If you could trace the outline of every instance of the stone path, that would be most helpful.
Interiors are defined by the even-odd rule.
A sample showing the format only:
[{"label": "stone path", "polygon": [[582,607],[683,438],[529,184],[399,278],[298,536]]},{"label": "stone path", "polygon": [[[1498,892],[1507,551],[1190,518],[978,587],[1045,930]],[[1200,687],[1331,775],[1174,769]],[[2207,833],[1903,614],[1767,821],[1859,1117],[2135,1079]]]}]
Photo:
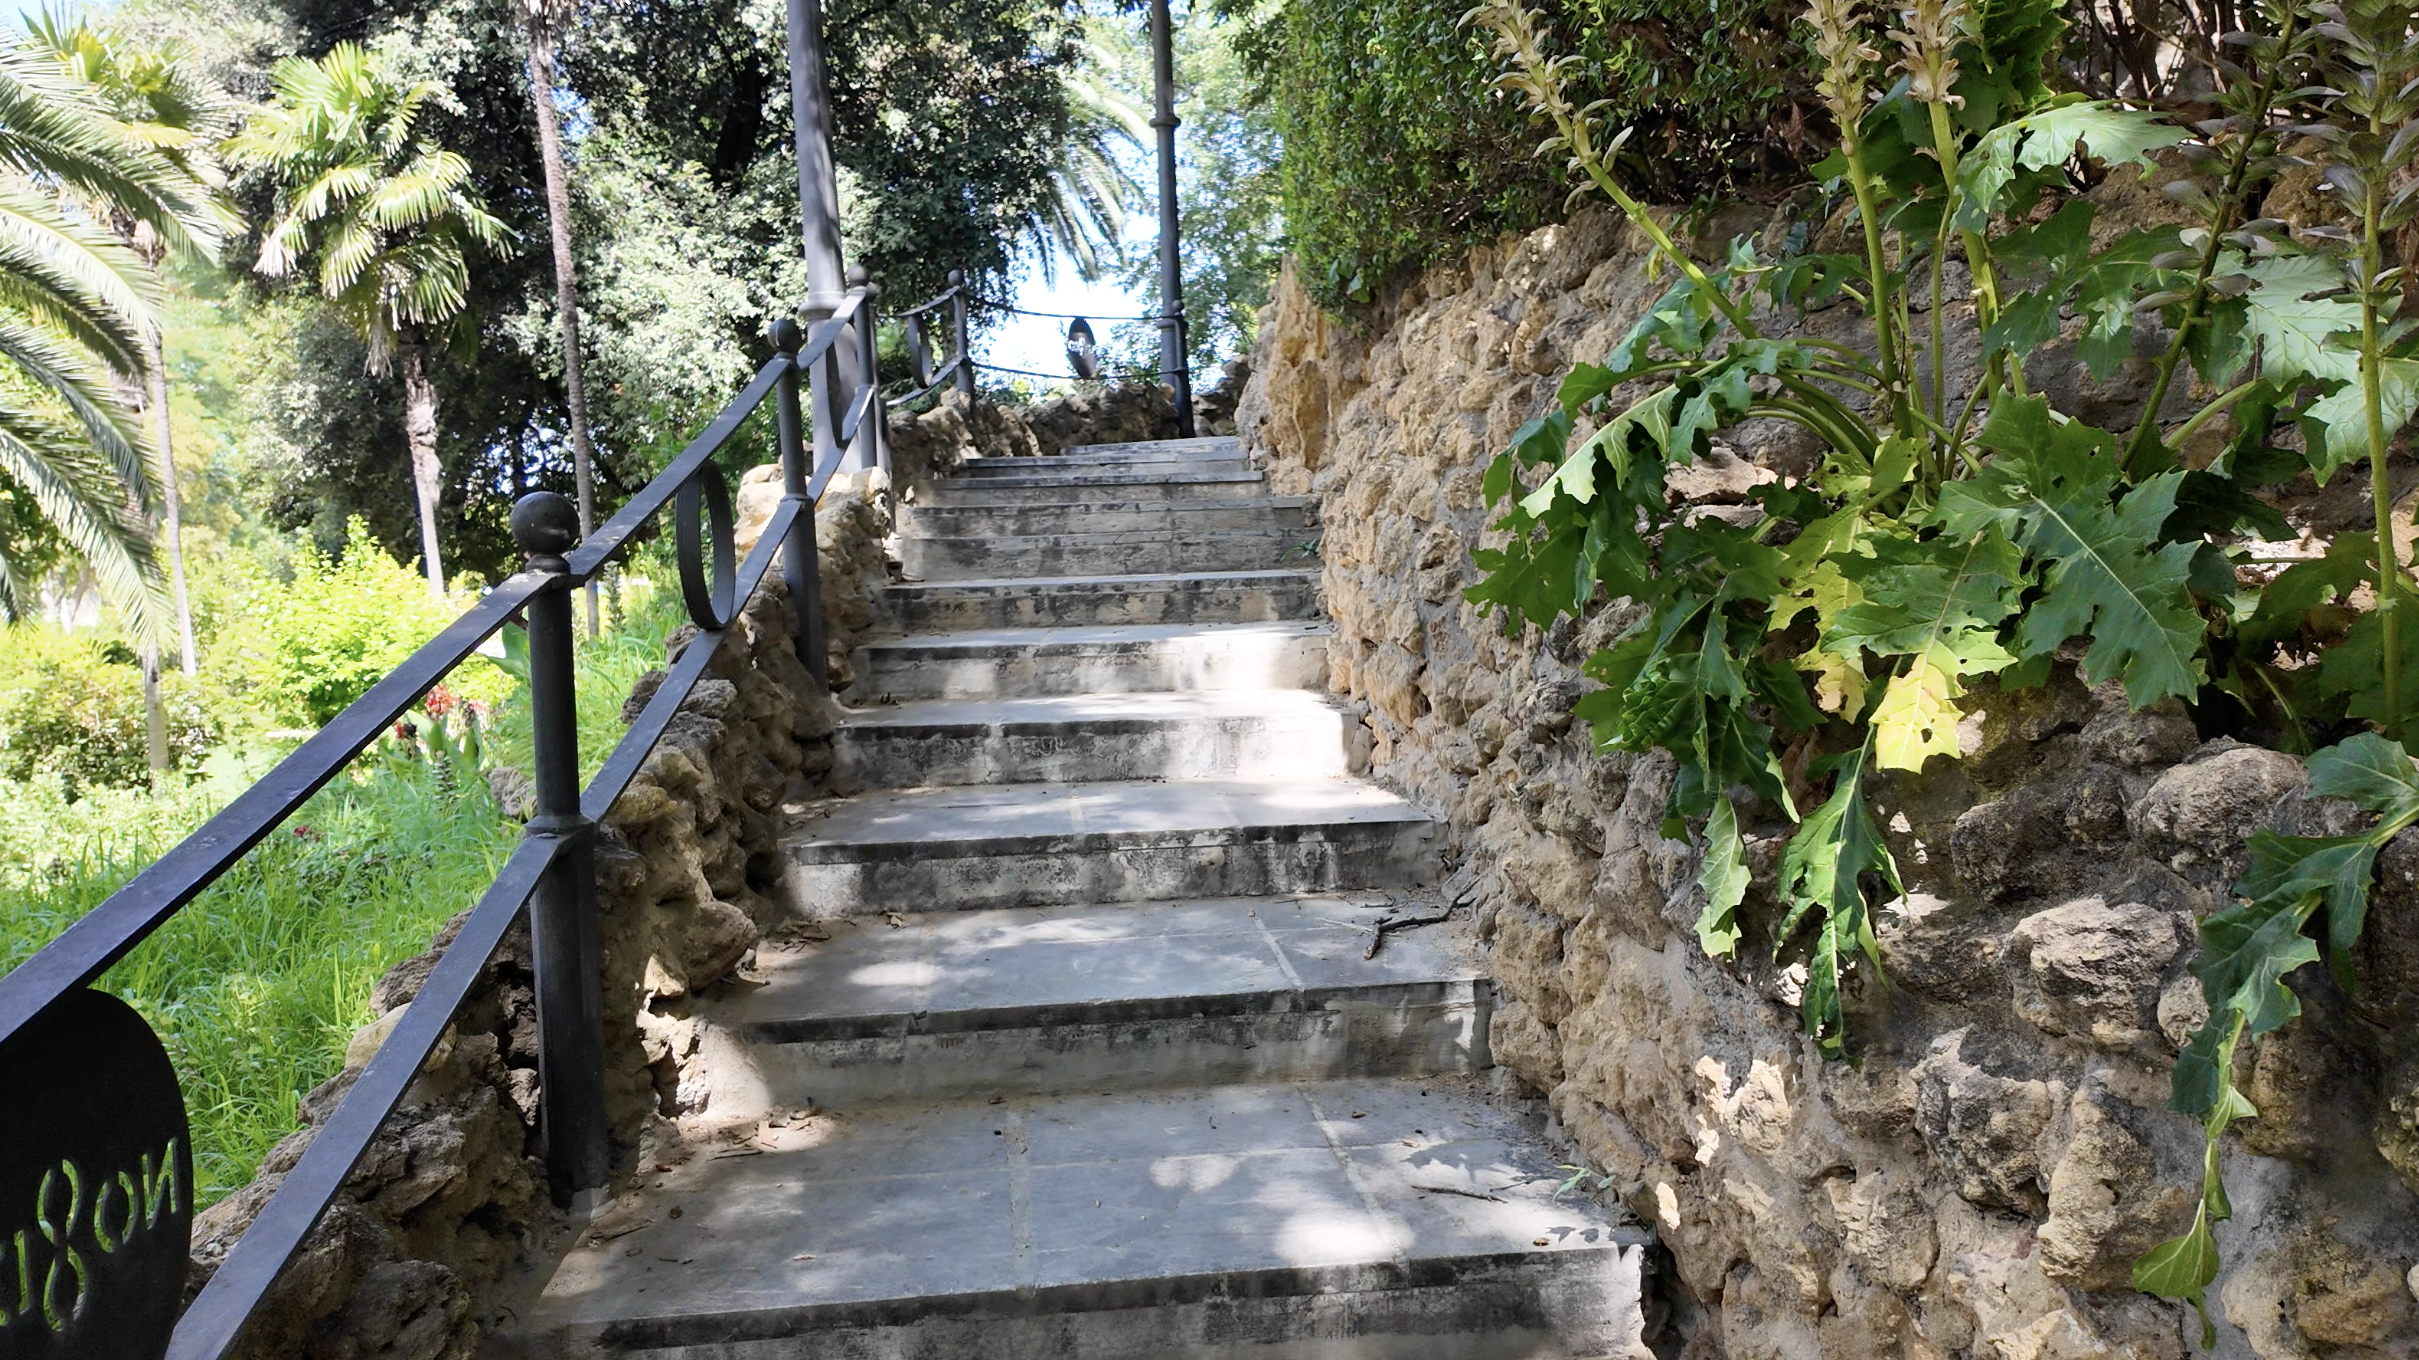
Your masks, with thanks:
[{"label": "stone path", "polygon": [[1371,953],[1376,921],[1437,910],[1435,828],[1416,808],[1358,777],[1348,716],[1314,692],[1325,654],[1309,501],[1270,496],[1230,439],[1071,448],[1063,456],[976,462],[903,517],[901,555],[912,580],[889,591],[900,636],[864,647],[837,740],[836,799],[790,807],[788,883],[807,926],[759,953],[765,983],[714,999],[709,1116],[734,1134],[658,1177],[644,1204],[599,1227],[564,1260],[516,1341],[524,1354],[734,1360],[858,1358],[1405,1360],[1639,1356],[1640,1237],[1572,1194],[1537,1131],[1482,1095],[1492,988],[1449,927],[1395,930]]}]

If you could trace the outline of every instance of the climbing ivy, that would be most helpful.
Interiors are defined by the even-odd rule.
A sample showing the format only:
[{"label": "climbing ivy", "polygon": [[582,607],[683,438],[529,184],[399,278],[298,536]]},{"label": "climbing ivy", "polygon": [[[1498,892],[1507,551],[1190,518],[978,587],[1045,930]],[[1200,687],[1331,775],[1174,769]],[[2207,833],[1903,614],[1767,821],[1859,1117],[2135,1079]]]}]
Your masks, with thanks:
[{"label": "climbing ivy", "polygon": [[[2216,115],[2185,126],[2154,111],[2054,92],[2047,75],[2063,22],[2057,0],[1909,0],[1885,34],[1855,0],[1812,0],[1805,21],[1839,147],[1815,172],[1857,248],[1766,253],[1743,239],[1709,263],[1692,258],[1611,171],[1630,131],[1607,131],[1602,101],[1579,106],[1542,18],[1516,0],[1491,0],[1468,15],[1506,61],[1501,82],[1553,125],[1543,149],[1624,213],[1673,283],[1602,362],[1578,364],[1482,479],[1501,544],[1474,554],[1484,577],[1466,593],[1514,629],[1627,598],[1637,622],[1584,666],[1598,685],[1578,706],[1604,749],[1666,751],[1677,761],[1665,834],[1702,838],[1700,942],[1728,957],[1746,936],[1742,797],[1794,825],[1779,858],[1774,952],[1803,959],[1803,1028],[1826,1055],[1848,1054],[1843,998],[1860,973],[1885,986],[1870,913],[1903,889],[1866,795],[1872,775],[1957,755],[1960,706],[1979,677],[2010,690],[2042,684],[2062,653],[2094,684],[2118,681],[2132,706],[2182,699],[2211,720],[2300,749],[2346,737],[2310,760],[2315,791],[2350,798],[2378,819],[2358,837],[2255,837],[2240,904],[2209,919],[2197,968],[2212,1014],[2177,1069],[2174,1108],[2204,1118],[2211,1142],[2200,1213],[2191,1232],[2142,1258],[2137,1286],[2199,1304],[2217,1265],[2210,1225],[2227,1217],[2216,1139],[2251,1109],[2227,1077],[2233,1047],[2295,1013],[2285,974],[2319,955],[2303,929],[2322,919],[2339,970],[2361,925],[2376,848],[2419,817],[2419,780],[2404,749],[2402,676],[2413,671],[2408,574],[2394,555],[2385,467],[2390,442],[2419,406],[2419,356],[2379,245],[2419,211],[2405,169],[2419,151],[2419,46],[2395,11],[2264,0],[2218,70]],[[1668,470],[1707,456],[1714,433],[1755,416],[1798,424],[1823,445],[1818,468],[1754,487],[1751,508],[1693,506],[1669,493]],[[2075,318],[2079,358],[2102,379],[2133,355],[2139,321],[2165,328],[2148,402],[2133,430],[2101,430],[2058,410],[2026,382],[2025,357],[2058,335]],[[2262,490],[2367,462],[2377,528],[2273,575],[2259,545],[2293,535]],[[2326,147],[2323,177],[2349,225],[2296,232],[2248,210],[2291,155],[2285,139]],[[2157,175],[2190,224],[2098,234],[2082,175]],[[1846,300],[1862,314],[1858,343],[1779,333],[1796,310]],[[1957,273],[1970,291],[1981,356],[1952,373],[1944,305]],[[2160,415],[2186,366],[2214,397],[2172,425]]]}]

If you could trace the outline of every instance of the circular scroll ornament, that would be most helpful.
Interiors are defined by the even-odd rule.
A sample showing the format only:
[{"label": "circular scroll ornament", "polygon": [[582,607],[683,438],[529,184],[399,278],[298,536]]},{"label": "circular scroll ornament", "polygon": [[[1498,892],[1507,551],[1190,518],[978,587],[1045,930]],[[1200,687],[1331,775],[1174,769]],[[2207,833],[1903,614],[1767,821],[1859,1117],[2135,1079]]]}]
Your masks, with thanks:
[{"label": "circular scroll ornament", "polygon": [[[674,498],[675,548],[685,604],[691,620],[702,631],[719,632],[735,618],[735,553],[732,508],[727,482],[709,458],[680,486]],[[708,535],[713,553],[710,582],[705,561]]]},{"label": "circular scroll ornament", "polygon": [[175,1071],[157,1036],[132,1008],[109,994],[81,988],[0,1044],[0,1360],[155,1360],[164,1353],[181,1307],[187,1275],[194,1181],[189,1127]]}]

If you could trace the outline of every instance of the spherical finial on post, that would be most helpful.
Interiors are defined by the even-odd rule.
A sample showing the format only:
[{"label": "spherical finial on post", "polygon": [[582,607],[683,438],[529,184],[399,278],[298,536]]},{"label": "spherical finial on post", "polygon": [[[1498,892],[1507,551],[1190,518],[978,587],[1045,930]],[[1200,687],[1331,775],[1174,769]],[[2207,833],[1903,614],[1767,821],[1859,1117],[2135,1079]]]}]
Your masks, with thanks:
[{"label": "spherical finial on post", "polygon": [[856,263],[848,266],[845,272],[846,284],[852,288],[863,286],[870,280],[870,273],[863,263]]},{"label": "spherical finial on post", "polygon": [[772,342],[777,351],[787,354],[795,354],[803,342],[803,332],[798,322],[793,318],[785,316],[775,320],[771,327],[770,334]]},{"label": "spherical finial on post", "polygon": [[946,279],[949,286],[954,287],[962,286],[966,278],[964,271],[960,269],[952,269],[947,272]]},{"label": "spherical finial on post", "polygon": [[532,559],[562,557],[579,542],[579,519],[577,508],[569,498],[553,491],[539,491],[523,496],[515,505],[509,518],[516,544]]}]

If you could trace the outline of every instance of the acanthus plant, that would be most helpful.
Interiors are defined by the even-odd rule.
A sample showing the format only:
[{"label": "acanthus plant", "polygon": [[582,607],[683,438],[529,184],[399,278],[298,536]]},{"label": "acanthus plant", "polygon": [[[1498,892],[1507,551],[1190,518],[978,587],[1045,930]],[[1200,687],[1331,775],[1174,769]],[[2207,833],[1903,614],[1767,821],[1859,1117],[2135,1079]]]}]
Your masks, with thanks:
[{"label": "acanthus plant", "polygon": [[[1803,948],[1803,1027],[1827,1056],[1847,1056],[1843,995],[1858,972],[1885,986],[1871,912],[1903,889],[1866,792],[1873,774],[1956,756],[1960,703],[1979,676],[2006,690],[2042,684],[2061,649],[2076,645],[2086,682],[2118,681],[2134,707],[2181,699],[2205,720],[2296,746],[2354,733],[2311,759],[2314,784],[2379,816],[2369,833],[2327,841],[2261,835],[2237,906],[2204,922],[2200,975],[2213,1014],[2177,1068],[2174,1107],[2204,1119],[2211,1143],[2201,1213],[2190,1233],[2142,1258],[2137,1286],[2199,1305],[2215,1269],[2217,1135],[2250,1109],[2225,1075],[2233,1046],[2294,1013],[2284,974],[2317,954],[2302,929],[2323,916],[2339,969],[2360,924],[2376,847],[2419,816],[2419,782],[2403,749],[2404,686],[2419,669],[2390,522],[2387,453],[2419,402],[2419,365],[2380,246],[2414,211],[2413,43],[2396,18],[2268,0],[2214,72],[2211,115],[2184,126],[2156,112],[2054,92],[2046,76],[2062,27],[2057,0],[1913,0],[1879,36],[1855,0],[1812,0],[1807,18],[1839,149],[1818,169],[1862,250],[1765,258],[1743,239],[1712,264],[1695,261],[1615,174],[1624,140],[1563,96],[1572,58],[1547,52],[1541,20],[1514,0],[1473,9],[1508,62],[1503,83],[1554,125],[1541,154],[1565,156],[1579,195],[1602,192],[1646,239],[1675,282],[1601,363],[1582,363],[1484,474],[1503,546],[1478,552],[1473,602],[1540,626],[1613,598],[1638,607],[1636,625],[1585,665],[1600,687],[1580,702],[1602,748],[1667,751],[1677,762],[1665,834],[1702,834],[1700,941],[1711,955],[1735,954],[1749,879],[1737,793],[1743,789],[1795,825],[1778,859],[1775,956]],[[1666,496],[1666,469],[1704,456],[1715,433],[1754,416],[1797,423],[1825,449],[1814,472],[1757,487],[1754,514],[1716,516]],[[2134,356],[2138,322],[2162,327],[2148,404],[2132,430],[2102,430],[2066,416],[2028,386],[2024,358],[2071,328],[2081,360],[2103,379]],[[2367,461],[2376,528],[2274,574],[2262,547],[2295,534],[2261,490]],[[2083,173],[2152,175],[2179,160],[2188,171],[2161,188],[2195,222],[2093,239],[2094,203],[2076,192]],[[2303,231],[2251,213],[2276,175],[2315,156],[2352,229]],[[1791,329],[1792,315],[1845,300],[1862,318],[1855,344]],[[1954,366],[1947,305],[1962,274],[1979,355]],[[2170,409],[2194,376],[2209,397],[2187,413]]]}]

